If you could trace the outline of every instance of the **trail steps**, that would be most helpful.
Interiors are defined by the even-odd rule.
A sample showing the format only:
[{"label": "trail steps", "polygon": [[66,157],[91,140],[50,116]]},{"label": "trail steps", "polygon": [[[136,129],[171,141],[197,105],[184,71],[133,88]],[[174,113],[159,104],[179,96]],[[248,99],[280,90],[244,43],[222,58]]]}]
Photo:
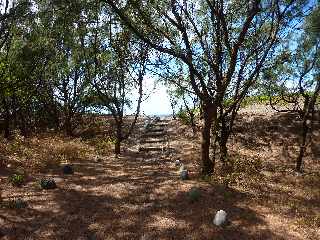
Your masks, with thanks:
[{"label": "trail steps", "polygon": [[147,124],[147,127],[144,128],[143,133],[141,136],[140,144],[139,148],[139,152],[158,152],[165,151],[167,147],[167,133],[166,128],[168,124],[167,121],[158,119],[156,118]]}]

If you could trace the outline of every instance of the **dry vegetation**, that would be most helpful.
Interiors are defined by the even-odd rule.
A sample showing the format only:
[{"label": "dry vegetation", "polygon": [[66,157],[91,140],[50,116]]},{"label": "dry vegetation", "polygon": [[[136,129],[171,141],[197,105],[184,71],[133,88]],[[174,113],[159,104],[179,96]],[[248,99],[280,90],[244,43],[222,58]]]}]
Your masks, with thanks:
[{"label": "dry vegetation", "polygon": [[[319,128],[315,134],[315,141],[309,148],[305,164],[305,173],[300,175],[292,171],[297,150],[297,129],[295,116],[276,114],[271,111],[257,112],[248,109],[242,111],[233,136],[229,144],[231,150],[230,159],[233,163],[234,173],[219,178],[203,179],[197,176],[199,157],[199,139],[193,135],[190,128],[181,124],[177,120],[169,123],[170,151],[162,153],[139,153],[137,143],[138,133],[126,144],[124,153],[116,158],[112,153],[112,139],[108,139],[101,135],[96,137],[68,139],[61,136],[47,135],[24,139],[17,135],[14,140],[8,142],[1,140],[0,147],[2,164],[1,173],[1,184],[3,203],[15,198],[23,198],[29,205],[24,209],[9,209],[3,206],[0,210],[0,229],[3,239],[191,239],[199,240],[212,239],[286,239],[320,239],[320,197]],[[25,185],[20,188],[12,187],[6,179],[17,169],[24,170],[28,177]],[[215,227],[212,222],[214,214],[219,209],[227,210],[231,223],[224,227]],[[191,170],[191,180],[180,182],[174,162],[178,158]],[[59,188],[50,191],[40,190],[36,180],[44,176],[54,177]],[[66,161],[74,165],[75,175],[62,175],[60,164]],[[193,203],[188,196],[188,191],[195,186],[200,189],[201,197]]]}]

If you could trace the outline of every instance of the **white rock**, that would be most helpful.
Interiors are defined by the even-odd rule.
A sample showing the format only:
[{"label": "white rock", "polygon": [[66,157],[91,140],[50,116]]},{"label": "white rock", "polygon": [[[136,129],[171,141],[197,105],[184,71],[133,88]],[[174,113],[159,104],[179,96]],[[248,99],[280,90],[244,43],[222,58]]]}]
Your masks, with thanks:
[{"label": "white rock", "polygon": [[180,173],[185,170],[187,169],[185,167],[183,163],[182,165],[181,163],[179,171]]},{"label": "white rock", "polygon": [[176,160],[175,163],[176,166],[180,166],[181,164],[179,160]]},{"label": "white rock", "polygon": [[220,226],[226,223],[227,217],[227,213],[223,210],[219,210],[216,214],[214,219],[213,222],[216,226]]}]

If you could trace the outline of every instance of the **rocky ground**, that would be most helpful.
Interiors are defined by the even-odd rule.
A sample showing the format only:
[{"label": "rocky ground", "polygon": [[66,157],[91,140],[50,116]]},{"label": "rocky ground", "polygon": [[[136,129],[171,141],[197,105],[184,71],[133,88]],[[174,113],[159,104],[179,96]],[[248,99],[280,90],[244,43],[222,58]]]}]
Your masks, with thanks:
[{"label": "rocky ground", "polygon": [[[305,174],[299,175],[291,171],[297,151],[297,122],[294,116],[273,113],[270,109],[267,113],[248,110],[241,112],[232,138],[229,144],[230,154],[235,161],[236,171],[226,180],[216,176],[211,179],[200,179],[197,173],[199,169],[199,135],[193,135],[191,129],[176,121],[167,121],[163,126],[166,137],[160,144],[160,149],[146,150],[147,146],[141,139],[146,133],[140,129],[125,147],[122,156],[115,156],[103,147],[81,142],[82,147],[75,151],[85,151],[83,155],[66,160],[72,164],[75,171],[74,175],[63,175],[60,167],[47,166],[45,171],[34,171],[28,174],[27,183],[20,188],[12,187],[7,180],[13,169],[2,169],[0,176],[3,202],[7,202],[14,198],[20,198],[27,202],[28,207],[20,209],[9,209],[4,206],[0,209],[0,239],[142,239],[193,239],[197,240],[214,239],[277,239],[320,239],[320,185],[318,148],[320,137],[316,138],[309,150],[305,165]],[[213,224],[214,214],[220,209],[224,209],[228,213],[229,225],[219,228]],[[41,190],[36,182],[43,177],[53,177],[57,183],[57,190]],[[180,180],[175,160],[180,160],[190,171],[190,180],[184,181]],[[189,190],[195,187],[199,189],[200,197],[195,200],[190,197]],[[47,143],[41,148],[49,148]],[[149,135],[148,140],[153,140]]]}]

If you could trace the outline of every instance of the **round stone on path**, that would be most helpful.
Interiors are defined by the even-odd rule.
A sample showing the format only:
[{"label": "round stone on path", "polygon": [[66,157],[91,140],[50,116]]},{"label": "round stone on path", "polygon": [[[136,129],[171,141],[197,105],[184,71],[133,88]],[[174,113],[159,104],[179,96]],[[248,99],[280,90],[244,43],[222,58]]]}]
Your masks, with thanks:
[{"label": "round stone on path", "polygon": [[187,169],[185,167],[184,164],[180,164],[179,172],[183,172],[182,171]]},{"label": "round stone on path", "polygon": [[53,189],[57,188],[56,183],[54,179],[41,179],[40,181],[40,185],[42,189],[47,189],[45,190]]},{"label": "round stone on path", "polygon": [[56,183],[60,183],[64,182],[64,178],[58,177],[54,177],[53,179]]},{"label": "round stone on path", "polygon": [[66,165],[64,166],[63,167],[63,172],[64,174],[68,174],[69,175],[74,173],[73,169],[70,165]]},{"label": "round stone on path", "polygon": [[226,224],[227,220],[227,213],[223,210],[219,210],[216,214],[214,218],[213,223],[217,226],[221,226],[225,224]]},{"label": "round stone on path", "polygon": [[180,176],[181,180],[188,180],[189,179],[188,170],[184,169],[185,170],[180,171]]}]

